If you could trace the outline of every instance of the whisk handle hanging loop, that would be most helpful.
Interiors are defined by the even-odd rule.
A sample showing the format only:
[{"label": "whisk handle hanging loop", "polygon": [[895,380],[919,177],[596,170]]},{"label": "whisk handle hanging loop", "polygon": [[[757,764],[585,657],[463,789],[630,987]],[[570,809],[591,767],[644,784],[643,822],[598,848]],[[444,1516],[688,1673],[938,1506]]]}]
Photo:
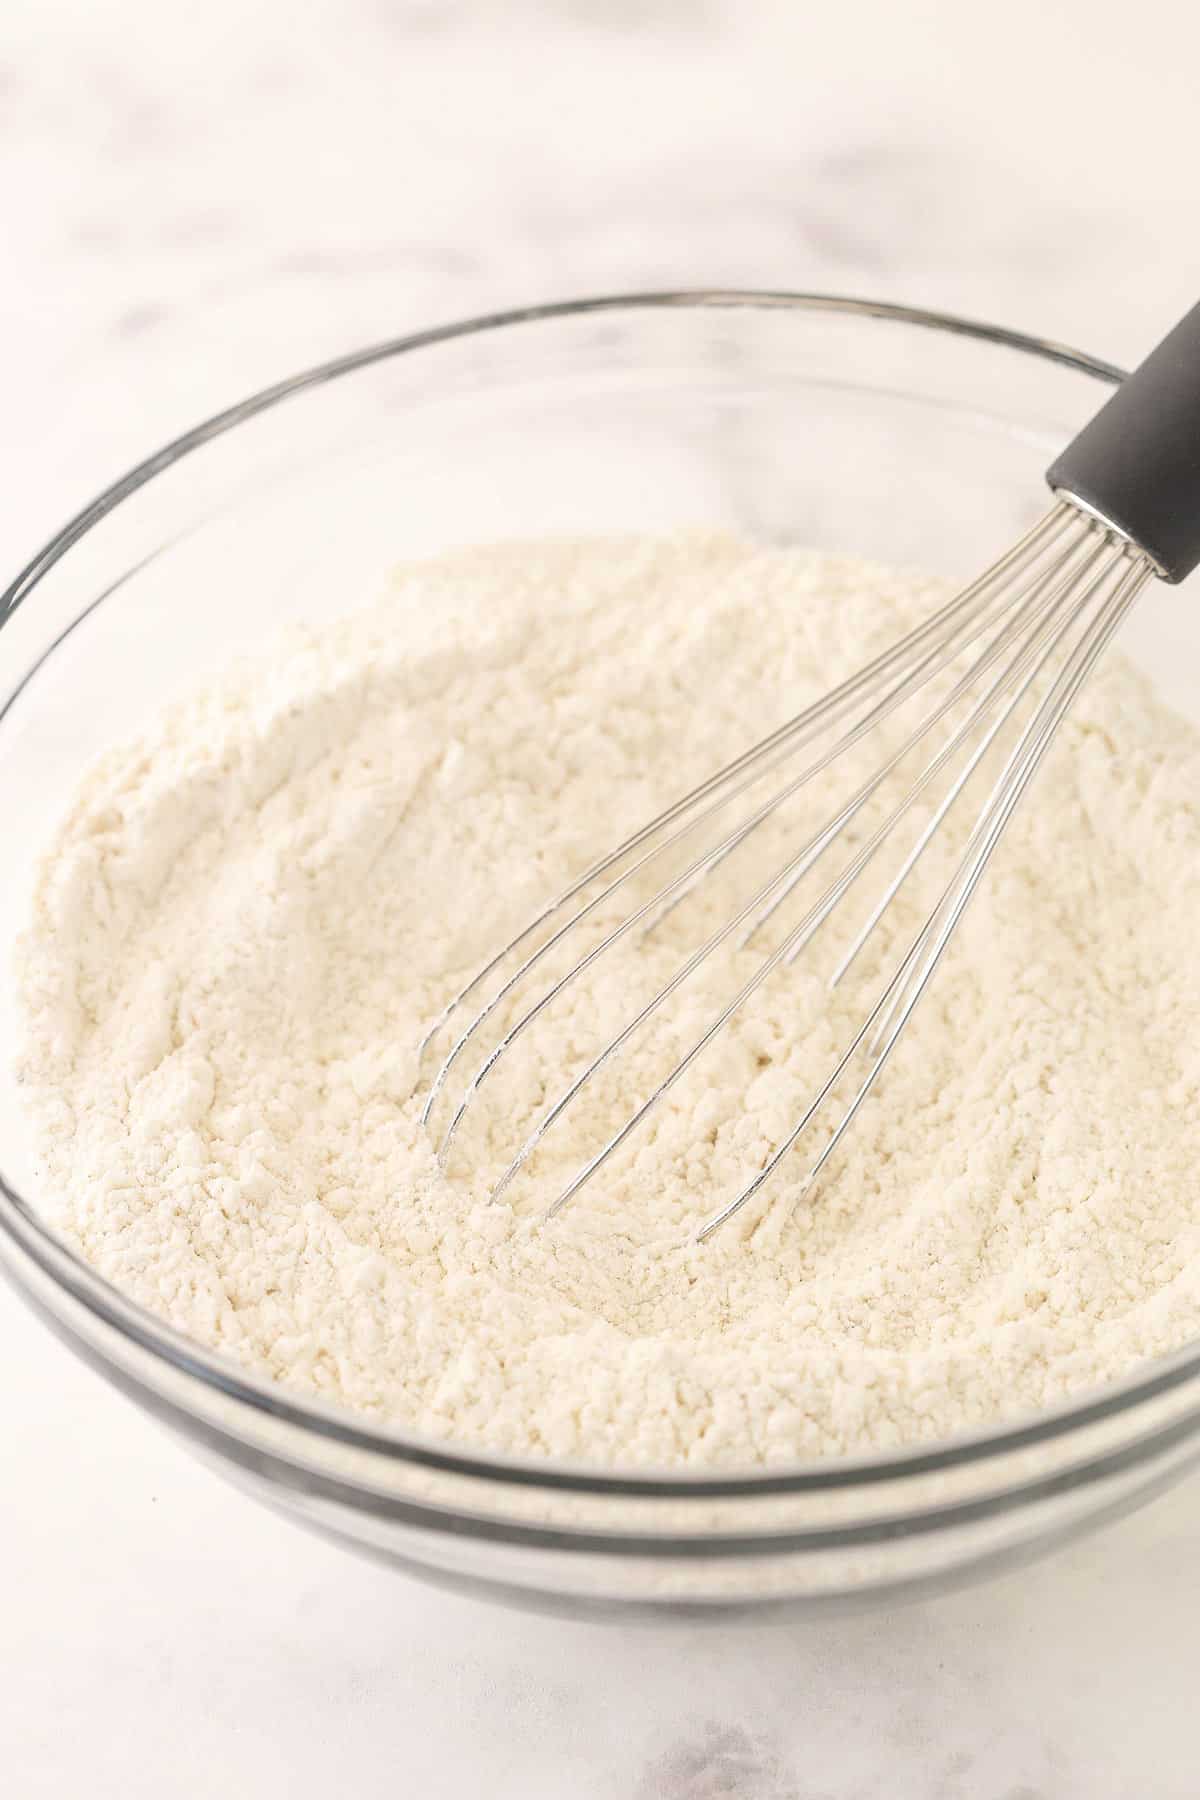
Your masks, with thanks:
[{"label": "whisk handle hanging loop", "polygon": [[1183,580],[1200,562],[1200,307],[1195,306],[1133,372],[1046,471],[1049,485],[1111,524],[1154,562],[1160,574],[1171,583]]}]

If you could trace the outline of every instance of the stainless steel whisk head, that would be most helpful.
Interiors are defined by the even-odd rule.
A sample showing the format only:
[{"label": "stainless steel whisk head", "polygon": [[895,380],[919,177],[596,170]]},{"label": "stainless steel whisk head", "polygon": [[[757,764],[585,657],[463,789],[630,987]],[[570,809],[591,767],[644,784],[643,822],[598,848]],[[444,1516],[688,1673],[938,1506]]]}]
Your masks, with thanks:
[{"label": "stainless steel whisk head", "polygon": [[[643,1001],[629,1007],[561,1085],[542,1094],[490,1191],[499,1198],[633,1042],[656,1030],[666,1010],[715,956],[771,939],[749,968],[737,962],[734,988],[671,1053],[645,1092],[637,1092],[600,1144],[559,1186],[545,1216],[557,1214],[625,1146],[770,977],[795,963],[889,845],[903,844],[897,861],[839,959],[828,985],[842,984],[977,775],[983,792],[951,872],[805,1108],[696,1234],[703,1242],[747,1205],[797,1146],[812,1146],[798,1191],[809,1189],[859,1114],[937,968],[1012,814],[1094,665],[1152,574],[1178,581],[1200,558],[1200,311],[1197,307],[1141,366],[1048,471],[1057,498],[1047,515],[981,577],[873,661],[661,812],[569,885],[452,997],[419,1047],[424,1118],[445,1163],[464,1125],[536,1032],[581,982],[597,980],[620,947],[643,940],[738,863],[752,874],[728,913],[712,919]],[[878,745],[878,760],[831,805],[827,816],[780,840],[790,808],[825,790],[821,780]],[[810,873],[828,871],[838,849],[843,860],[810,900],[798,898]],[[762,867],[753,850],[783,841],[783,859]],[[1191,375],[1187,407],[1177,405],[1181,354]]]}]

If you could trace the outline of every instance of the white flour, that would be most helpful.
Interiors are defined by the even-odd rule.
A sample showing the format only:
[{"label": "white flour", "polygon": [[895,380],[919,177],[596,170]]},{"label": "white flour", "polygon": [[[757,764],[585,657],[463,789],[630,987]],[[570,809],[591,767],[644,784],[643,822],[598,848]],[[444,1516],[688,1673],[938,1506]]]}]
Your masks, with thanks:
[{"label": "white flour", "polygon": [[[625,1162],[540,1233],[520,1218],[579,1162],[589,1107],[509,1206],[488,1206],[469,1142],[466,1176],[439,1179],[411,1097],[416,1041],[449,992],[565,878],[684,787],[825,688],[941,600],[940,585],[851,561],[696,537],[490,548],[403,571],[381,605],[235,672],[92,770],[45,863],[19,968],[29,1031],[24,1063],[47,1211],[106,1277],[187,1332],[300,1391],[492,1449],[650,1463],[750,1463],[923,1440],[1062,1398],[1200,1333],[1200,809],[1200,738],[1160,709],[1120,659],[1110,659],[1083,699],[1005,841],[988,885],[872,1103],[816,1190],[793,1208],[802,1160],[789,1162],[760,1212],[698,1249],[685,1231],[735,1189],[800,1113],[863,1004],[859,987],[830,1007],[820,975],[801,963],[734,1026]],[[586,988],[538,1041],[525,1075],[560,1087],[595,998]],[[637,956],[660,978],[696,938],[696,919],[669,923]],[[906,899],[865,962],[876,976],[913,925]],[[705,977],[687,1003],[699,1029],[719,992]],[[827,955],[847,941],[860,914],[831,928]],[[790,820],[773,847],[800,841]]]}]

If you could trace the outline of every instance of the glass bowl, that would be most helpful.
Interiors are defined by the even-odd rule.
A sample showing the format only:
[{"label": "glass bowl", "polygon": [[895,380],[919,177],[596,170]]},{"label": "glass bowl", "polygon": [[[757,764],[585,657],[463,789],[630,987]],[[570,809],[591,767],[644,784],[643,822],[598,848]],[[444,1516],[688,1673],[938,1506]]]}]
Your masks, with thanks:
[{"label": "glass bowl", "polygon": [[[65,527],[0,600],[0,830],[6,866],[0,925],[8,942],[22,922],[32,859],[92,754],[138,727],[164,700],[292,617],[323,618],[355,606],[390,563],[467,541],[523,534],[716,524],[966,577],[1045,509],[1040,470],[1100,402],[1120,371],[1057,345],[927,312],[816,295],[718,292],[621,297],[529,309],[384,343],[279,384],[201,425],[126,475]],[[64,1341],[214,1466],[274,1508],[403,1568],[494,1596],[570,1610],[808,1608],[947,1582],[1028,1556],[1143,1501],[1200,1457],[1200,1347],[1140,1368],[1131,1379],[1052,1413],[903,1454],[712,1477],[509,1460],[371,1425],[256,1380],[124,1299],[41,1222],[11,1065],[13,1001],[5,983],[0,1007],[0,1257],[17,1288]],[[1196,712],[1196,610],[1155,589],[1141,600],[1123,641],[1179,708]]]}]

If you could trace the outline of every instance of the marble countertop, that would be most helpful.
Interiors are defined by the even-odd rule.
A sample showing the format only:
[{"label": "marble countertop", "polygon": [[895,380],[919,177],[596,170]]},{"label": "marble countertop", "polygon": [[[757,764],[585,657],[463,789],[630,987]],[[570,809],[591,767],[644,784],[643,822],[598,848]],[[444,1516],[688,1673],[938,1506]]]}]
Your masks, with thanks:
[{"label": "marble countertop", "polygon": [[[8,0],[0,24],[0,188],[10,262],[0,293],[4,410],[0,566],[11,571],[96,487],[178,430],[255,386],[352,345],[426,323],[539,298],[649,286],[759,284],[870,293],[991,317],[1128,360],[1196,297],[1200,276],[1193,207],[1200,14],[1187,0],[1011,0],[1000,10],[954,0],[867,0],[838,8],[761,0],[211,0],[188,10],[141,0]],[[13,1796],[383,1796],[567,1800],[1189,1800],[1195,1793],[1194,1674],[1200,1654],[1200,1486],[1187,1484],[1132,1519],[1022,1574],[942,1600],[805,1626],[633,1629],[547,1622],[440,1595],[309,1538],[229,1490],[74,1362],[7,1292],[0,1293],[0,1592],[0,1766]]]}]

